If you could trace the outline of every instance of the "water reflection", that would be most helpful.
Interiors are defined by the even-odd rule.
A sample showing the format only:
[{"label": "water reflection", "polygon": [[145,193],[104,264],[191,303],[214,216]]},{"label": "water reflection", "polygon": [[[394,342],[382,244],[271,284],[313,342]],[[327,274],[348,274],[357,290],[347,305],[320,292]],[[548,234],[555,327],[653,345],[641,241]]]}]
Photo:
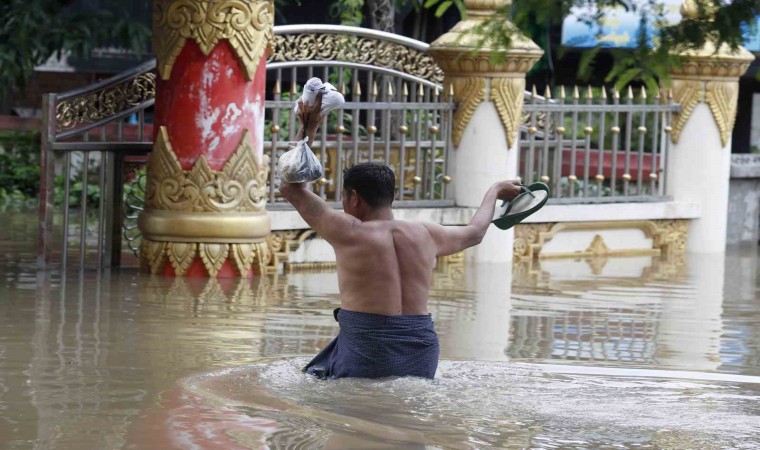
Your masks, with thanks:
[{"label": "water reflection", "polygon": [[[143,436],[157,436],[169,430],[181,430],[182,418],[194,411],[223,429],[228,419],[205,400],[177,390],[177,381],[195,374],[255,363],[261,357],[312,356],[338,332],[331,310],[338,305],[338,283],[334,273],[290,273],[245,280],[176,280],[142,275],[129,268],[99,274],[93,271],[36,272],[33,216],[8,215],[0,219],[0,361],[0,448],[166,448],[182,444],[138,445]],[[440,335],[442,358],[513,363],[536,362],[568,365],[726,372],[760,376],[760,318],[757,251],[731,251],[726,257],[694,256],[681,260],[653,258],[612,258],[605,260],[550,260],[508,267],[497,265],[473,266],[454,261],[441,265],[434,274],[430,308]],[[278,410],[262,413],[238,408],[227,412],[251,425],[224,433],[240,447],[265,442],[277,449],[304,443],[304,447],[348,445],[355,436],[342,430],[326,432],[318,417],[309,419]],[[469,426],[435,431],[456,441],[488,442],[490,426],[503,430],[522,427],[506,420],[495,425],[477,421],[474,416],[455,420],[468,421]],[[408,397],[417,419],[433,424],[455,419],[425,408]],[[561,433],[546,434],[539,430],[527,440],[513,441],[547,448],[558,444]],[[490,393],[472,386],[472,403],[481,403]],[[146,415],[164,417],[153,425],[144,425]],[[686,443],[687,437],[671,434],[667,438]],[[541,392],[526,387],[525,398]],[[709,398],[711,390],[693,394]],[[392,406],[382,413],[392,419]],[[260,434],[251,434],[254,426],[261,428]],[[559,397],[561,382],[552,392]],[[281,428],[283,422],[296,425]]]}]

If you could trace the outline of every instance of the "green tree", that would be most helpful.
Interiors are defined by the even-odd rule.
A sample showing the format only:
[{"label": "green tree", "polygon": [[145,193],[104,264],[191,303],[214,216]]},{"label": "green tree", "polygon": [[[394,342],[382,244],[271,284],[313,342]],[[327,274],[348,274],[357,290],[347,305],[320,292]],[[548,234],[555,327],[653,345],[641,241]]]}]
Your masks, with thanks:
[{"label": "green tree", "polygon": [[[562,49],[552,50],[550,32],[558,29],[574,7],[582,7],[588,12],[579,19],[590,25],[600,25],[611,8],[623,8],[638,14],[642,32],[637,36],[635,48],[629,49],[604,49],[600,47],[582,50],[578,74],[581,79],[589,77],[601,55],[606,54],[612,57],[612,66],[606,77],[606,81],[613,82],[620,88],[632,82],[643,83],[653,90],[661,79],[668,80],[668,67],[678,63],[678,57],[671,56],[687,49],[699,49],[709,41],[735,49],[742,44],[747,30],[754,31],[756,27],[756,19],[760,13],[760,0],[736,0],[726,3],[721,0],[691,0],[699,13],[696,18],[687,18],[675,25],[667,23],[662,2],[658,0],[643,0],[635,2],[631,0],[513,0],[512,5],[502,9],[480,27],[481,45],[502,49],[510,48],[513,32],[519,31],[529,36],[547,51],[538,67],[552,69],[553,58],[563,55]],[[461,2],[445,0],[427,0],[424,6],[436,9],[436,14],[442,16],[450,7],[457,7],[465,15]],[[647,29],[657,29],[657,36],[648,35]]]},{"label": "green tree", "polygon": [[73,55],[87,57],[95,47],[106,45],[117,45],[132,51],[139,56],[146,52],[151,30],[145,25],[130,19],[127,14],[116,14],[117,8],[75,13],[65,6],[69,1],[55,0],[3,0],[0,4],[0,98],[10,95],[14,90],[23,88],[37,66],[44,63],[51,55],[69,52]]}]

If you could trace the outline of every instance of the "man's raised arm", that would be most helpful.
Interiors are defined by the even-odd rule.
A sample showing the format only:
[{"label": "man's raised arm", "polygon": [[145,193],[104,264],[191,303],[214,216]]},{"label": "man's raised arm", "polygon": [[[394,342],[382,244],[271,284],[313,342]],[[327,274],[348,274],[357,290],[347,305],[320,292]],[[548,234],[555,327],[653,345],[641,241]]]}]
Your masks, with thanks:
[{"label": "man's raised arm", "polygon": [[454,254],[479,244],[484,237],[492,221],[497,200],[513,200],[520,192],[520,184],[510,181],[503,181],[495,184],[487,191],[479,208],[467,226],[445,226],[426,223],[425,225],[437,246],[437,256],[443,256]]},{"label": "man's raised arm", "polygon": [[332,244],[349,235],[353,228],[359,221],[355,218],[343,212],[334,209],[320,197],[307,188],[306,183],[296,183],[292,184],[283,182],[280,185],[280,192],[285,199],[291,203],[308,225],[316,231],[318,235]]}]

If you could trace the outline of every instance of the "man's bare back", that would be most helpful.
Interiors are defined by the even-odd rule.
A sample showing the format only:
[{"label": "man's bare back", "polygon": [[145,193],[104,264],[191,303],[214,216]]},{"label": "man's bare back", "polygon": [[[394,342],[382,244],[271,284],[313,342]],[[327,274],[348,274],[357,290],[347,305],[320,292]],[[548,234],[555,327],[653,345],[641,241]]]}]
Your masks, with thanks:
[{"label": "man's bare back", "polygon": [[361,223],[353,227],[347,240],[335,246],[342,308],[353,311],[389,315],[416,315],[427,314],[427,302],[430,283],[437,253],[434,241],[424,224],[392,220],[375,220]]}]

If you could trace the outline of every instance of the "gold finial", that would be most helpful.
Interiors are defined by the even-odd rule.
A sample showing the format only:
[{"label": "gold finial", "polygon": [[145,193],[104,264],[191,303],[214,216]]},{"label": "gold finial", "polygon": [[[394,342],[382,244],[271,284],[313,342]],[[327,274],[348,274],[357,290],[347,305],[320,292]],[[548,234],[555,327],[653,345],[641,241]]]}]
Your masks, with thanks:
[{"label": "gold finial", "polygon": [[278,78],[274,86],[273,93],[276,95],[280,94],[281,90],[281,86],[280,81]]},{"label": "gold finial", "polygon": [[340,92],[344,94],[346,93],[346,84],[344,80],[341,84],[340,88]]},{"label": "gold finial", "polygon": [[713,20],[718,7],[711,1],[707,0],[684,0],[681,5],[680,12],[683,18],[692,20],[700,18],[701,12],[703,17],[709,20]]},{"label": "gold finial", "polygon": [[672,88],[668,90],[668,98],[669,100],[673,100],[674,98],[674,96]]},{"label": "gold finial", "polygon": [[615,99],[620,99],[620,93],[616,86],[614,89],[614,93],[613,94]]},{"label": "gold finial", "polygon": [[439,87],[437,84],[434,89],[434,95],[436,98],[439,97],[440,93],[439,91]]},{"label": "gold finial", "polygon": [[409,93],[407,84],[405,81],[403,84],[403,95],[404,97],[408,97]]},{"label": "gold finial", "polygon": [[607,100],[608,97],[607,92],[605,87],[602,87],[601,92],[601,97],[603,100]]},{"label": "gold finial", "polygon": [[511,0],[464,0],[465,5],[468,15],[477,16],[491,16],[501,8],[510,6],[512,2]]},{"label": "gold finial", "polygon": [[450,98],[454,98],[454,87],[453,83],[450,83],[449,86],[449,92]]},{"label": "gold finial", "polygon": [[532,95],[534,98],[537,97],[537,89],[535,85],[535,83],[532,87]]},{"label": "gold finial", "polygon": [[659,89],[657,90],[655,98],[658,100],[661,99],[661,89],[657,88]]},{"label": "gold finial", "polygon": [[587,89],[587,99],[592,100],[593,98],[593,91],[591,86],[589,85]]},{"label": "gold finial", "polygon": [[388,87],[388,93],[389,97],[393,97],[394,95],[394,90],[393,83],[391,82],[389,82]]},{"label": "gold finial", "polygon": [[633,97],[633,91],[632,86],[629,85],[628,88],[628,93],[627,97],[628,99],[632,99]]},{"label": "gold finial", "polygon": [[573,97],[575,99],[580,99],[580,93],[577,85],[574,86]]},{"label": "gold finial", "polygon": [[545,99],[551,99],[552,97],[551,90],[549,86],[547,85],[545,89],[545,93],[544,95]]},{"label": "gold finial", "polygon": [[361,91],[361,84],[357,81],[355,85],[354,92],[355,95],[360,96],[361,96],[362,92]]},{"label": "gold finial", "polygon": [[641,88],[641,96],[642,100],[646,100],[647,98],[647,92],[645,87],[643,85]]},{"label": "gold finial", "polygon": [[560,88],[560,99],[565,99],[566,97],[566,90],[564,85],[561,85]]},{"label": "gold finial", "polygon": [[422,83],[418,84],[418,95],[419,97],[423,97],[424,95],[424,89]]},{"label": "gold finial", "polygon": [[378,91],[377,82],[375,81],[373,81],[372,92],[372,96],[377,97],[378,95]]},{"label": "gold finial", "polygon": [[297,92],[296,80],[292,80],[291,83],[290,91],[291,95],[295,96]]}]

